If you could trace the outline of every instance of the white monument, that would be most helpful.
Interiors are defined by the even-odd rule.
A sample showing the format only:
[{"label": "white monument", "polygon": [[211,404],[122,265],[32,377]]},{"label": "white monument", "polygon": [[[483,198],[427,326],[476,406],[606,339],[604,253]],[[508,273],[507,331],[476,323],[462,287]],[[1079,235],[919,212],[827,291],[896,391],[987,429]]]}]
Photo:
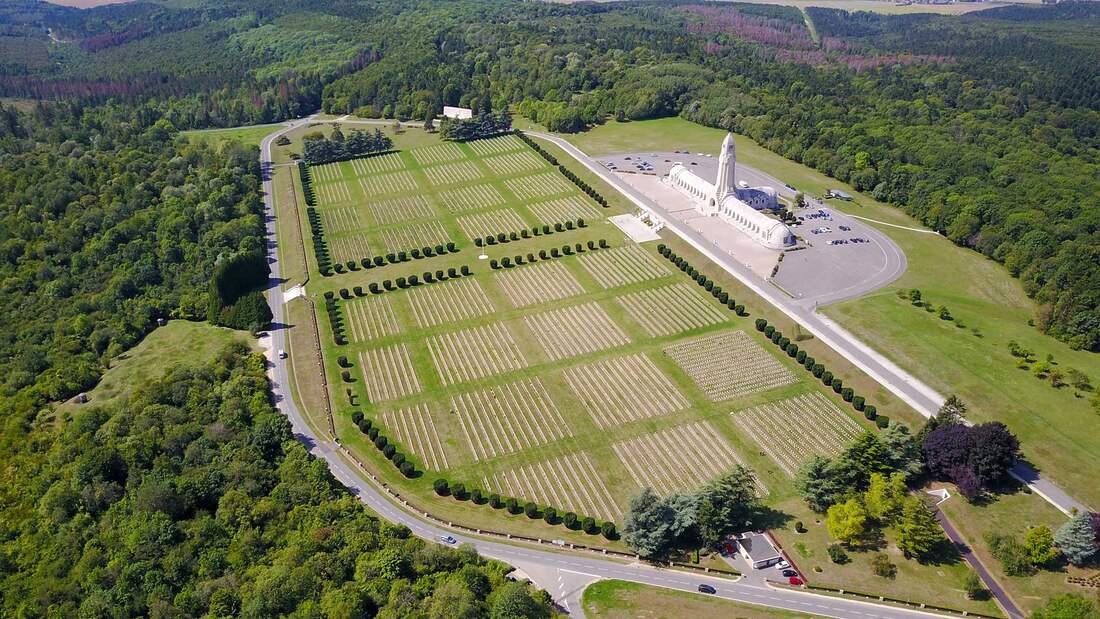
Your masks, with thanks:
[{"label": "white monument", "polygon": [[736,150],[732,134],[727,134],[722,146],[719,158],[717,178],[714,184],[700,177],[679,162],[674,165],[665,180],[672,186],[692,199],[696,204],[696,210],[707,216],[715,216],[740,230],[762,245],[777,250],[792,246],[796,243],[795,237],[787,225],[760,212],[759,209],[774,209],[777,205],[776,190],[771,187],[748,187],[746,183],[736,183]]}]

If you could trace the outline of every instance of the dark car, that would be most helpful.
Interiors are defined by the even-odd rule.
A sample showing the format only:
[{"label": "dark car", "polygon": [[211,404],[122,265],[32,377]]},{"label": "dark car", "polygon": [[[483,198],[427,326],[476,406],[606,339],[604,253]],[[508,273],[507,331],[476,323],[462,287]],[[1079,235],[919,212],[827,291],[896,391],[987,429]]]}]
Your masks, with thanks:
[{"label": "dark car", "polygon": [[698,587],[698,591],[702,593],[711,594],[716,594],[716,590],[713,586],[705,584],[699,584]]},{"label": "dark car", "polygon": [[799,575],[798,572],[792,569],[787,569],[782,571],[782,575],[785,577],[796,577]]}]

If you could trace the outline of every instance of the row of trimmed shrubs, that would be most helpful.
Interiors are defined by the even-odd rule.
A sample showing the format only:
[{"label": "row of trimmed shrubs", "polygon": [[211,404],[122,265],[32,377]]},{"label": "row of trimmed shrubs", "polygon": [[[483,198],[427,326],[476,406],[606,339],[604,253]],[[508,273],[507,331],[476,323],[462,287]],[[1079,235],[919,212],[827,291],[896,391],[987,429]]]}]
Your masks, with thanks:
[{"label": "row of trimmed shrubs", "polygon": [[352,411],[352,420],[362,433],[366,434],[378,450],[407,478],[414,478],[418,473],[414,464],[406,458],[386,436],[380,432],[380,428],[364,417],[362,411]]},{"label": "row of trimmed shrubs", "polygon": [[303,189],[303,191],[307,206],[316,206],[316,199],[308,166],[304,161],[300,160],[297,163]]},{"label": "row of trimmed shrubs", "polygon": [[725,291],[712,280],[699,272],[683,258],[679,256],[668,247],[660,243],[657,247],[659,253],[691,277],[703,288],[721,303],[725,305],[739,316],[747,316],[744,305],[739,304]]},{"label": "row of trimmed shrubs", "polygon": [[486,494],[478,488],[468,489],[460,482],[452,484],[447,479],[439,478],[434,481],[433,488],[438,496],[451,496],[460,501],[468,500],[478,505],[488,505],[495,509],[505,509],[513,515],[524,514],[532,520],[540,518],[552,525],[560,524],[571,530],[580,530],[591,535],[601,534],[608,539],[617,539],[618,535],[615,523],[610,521],[600,522],[591,517],[582,517],[571,511],[562,512],[556,508],[548,506],[542,507],[533,502],[522,502],[512,497],[503,497],[496,493]]},{"label": "row of trimmed shrubs", "polygon": [[841,396],[844,401],[852,404],[854,409],[862,413],[867,420],[875,422],[876,426],[880,428],[887,428],[890,419],[884,415],[878,415],[875,405],[867,404],[864,397],[856,394],[852,388],[844,386],[842,378],[836,377],[821,364],[803,350],[764,319],[760,318],[755,321],[756,329],[761,332],[789,356],[794,359],[826,386],[832,387],[833,391]]},{"label": "row of trimmed shrubs", "polygon": [[337,345],[346,345],[348,342],[344,329],[344,319],[337,302],[332,292],[325,292],[325,307],[329,320],[334,340]]},{"label": "row of trimmed shrubs", "polygon": [[[427,270],[421,275],[415,274],[397,277],[392,280],[386,279],[381,282],[371,282],[365,290],[362,286],[355,286],[350,290],[346,288],[339,289],[339,295],[342,299],[349,300],[355,297],[362,297],[368,294],[375,295],[391,291],[419,286],[425,284],[441,283],[450,280],[472,275],[471,269],[467,265],[463,265],[459,268],[451,267],[445,270],[439,269],[433,272]],[[325,295],[326,299],[336,295],[331,291],[327,291]]]},{"label": "row of trimmed shrubs", "polygon": [[587,243],[587,250],[583,244],[577,242],[574,246],[564,245],[560,250],[556,247],[549,250],[544,249],[540,250],[537,257],[533,252],[527,254],[525,259],[521,254],[511,257],[506,256],[498,260],[494,258],[489,261],[491,269],[509,268],[527,263],[532,263],[542,260],[556,259],[564,256],[583,253],[588,250],[593,251],[610,247],[606,240],[601,238],[598,242],[590,240]]},{"label": "row of trimmed shrubs", "polygon": [[[866,403],[865,397],[855,394],[853,389],[844,386],[842,378],[836,377],[821,364],[803,350],[764,319],[760,318],[755,321],[755,328],[761,332],[789,356],[794,359],[817,378],[826,386],[832,387],[835,393],[839,394],[845,402],[851,403],[854,409],[862,413],[867,420],[874,421],[879,428],[885,428],[889,423],[889,418],[883,415],[878,415],[876,407]],[[660,254],[677,265],[679,269],[687,274],[729,308],[734,309],[738,316],[746,316],[743,305],[738,305],[718,286],[709,278],[699,272],[685,260],[663,244],[659,244],[657,248]]]},{"label": "row of trimmed shrubs", "polygon": [[521,131],[515,131],[516,135],[529,146],[533,149],[549,163],[557,167],[560,172],[580,189],[604,208],[608,208],[608,204],[606,199],[594,189],[570,170],[558,162],[556,158],[544,149],[536,142],[527,136]]},{"label": "row of trimmed shrubs", "polygon": [[501,232],[494,235],[489,235],[474,238],[474,244],[478,247],[490,246],[545,235],[587,227],[587,224],[583,218],[579,218],[574,221],[569,221],[543,225],[508,233]]},{"label": "row of trimmed shrubs", "polygon": [[367,269],[419,259],[445,255],[449,253],[456,253],[460,250],[454,242],[449,242],[445,244],[438,244],[434,246],[427,246],[394,252],[390,252],[383,256],[364,257],[359,260],[350,260],[344,263],[337,263],[333,265],[337,275],[346,271],[357,271],[361,268]]}]

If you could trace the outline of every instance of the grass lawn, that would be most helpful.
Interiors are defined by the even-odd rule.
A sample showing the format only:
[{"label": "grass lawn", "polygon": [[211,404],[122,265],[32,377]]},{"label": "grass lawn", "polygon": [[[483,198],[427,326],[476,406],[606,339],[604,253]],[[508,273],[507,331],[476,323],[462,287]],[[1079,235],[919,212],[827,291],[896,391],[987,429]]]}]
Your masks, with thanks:
[{"label": "grass lawn", "polygon": [[[1060,369],[1076,368],[1100,384],[1100,355],[1074,350],[1028,325],[1037,308],[1002,266],[937,235],[877,225],[905,251],[909,269],[896,283],[871,295],[824,308],[824,313],[941,393],[958,393],[970,406],[972,421],[1002,420],[1021,438],[1025,457],[1081,501],[1100,506],[1100,486],[1094,482],[1100,474],[1100,417],[1090,410],[1087,394],[1068,387],[1056,389],[1016,367],[1007,347],[1011,339],[1034,351],[1041,360],[1051,354]],[[713,152],[725,132],[674,118],[649,121],[606,124],[581,134],[562,136],[593,155],[632,151],[686,149],[695,152]],[[830,205],[847,213],[901,226],[922,227],[898,209],[878,202],[848,186],[776,154],[741,136],[736,136],[739,161],[773,175],[812,195],[822,195],[827,187],[842,188],[856,197],[853,202],[831,201]],[[948,323],[896,297],[898,289],[918,288],[934,306],[945,305],[958,320]]]},{"label": "grass lawn", "polygon": [[963,499],[954,488],[950,487],[953,497],[941,505],[942,510],[961,532],[969,545],[998,579],[1021,608],[1028,612],[1033,611],[1054,595],[1062,593],[1076,593],[1094,598],[1095,592],[1065,582],[1068,576],[1089,576],[1097,570],[1086,570],[1063,564],[1040,570],[1029,576],[1006,576],[997,560],[991,556],[984,541],[985,533],[994,532],[1012,536],[1022,542],[1028,530],[1034,526],[1047,525],[1053,532],[1066,521],[1064,515],[1024,487],[1018,485],[1007,489],[1001,494],[991,496],[989,502],[972,504]]},{"label": "grass lawn", "polygon": [[207,142],[217,144],[233,141],[259,146],[263,138],[283,126],[280,122],[271,124],[257,125],[227,128],[196,130],[191,130],[180,132],[190,140]]},{"label": "grass lawn", "polygon": [[[750,465],[769,492],[767,501],[792,513],[791,521],[812,519],[796,498],[787,472],[737,425],[739,412],[799,397],[818,397],[833,411],[830,424],[870,427],[830,390],[826,391],[790,358],[778,356],[751,324],[759,316],[774,317],[768,306],[674,238],[664,241],[711,276],[749,311],[737,318],[657,254],[655,242],[636,246],[603,217],[634,209],[587,171],[579,175],[609,198],[611,209],[600,209],[553,170],[522,144],[502,144],[491,154],[479,143],[439,147],[438,139],[417,129],[393,135],[399,154],[311,168],[326,245],[343,262],[400,248],[395,243],[456,242],[459,252],[324,277],[318,274],[311,239],[306,238],[311,279],[307,289],[319,309],[323,359],[341,442],[414,507],[468,526],[623,550],[622,543],[433,493],[432,482],[440,476],[479,489],[618,522],[627,499],[644,481],[666,488],[689,489],[737,460]],[[752,357],[743,367],[768,367],[786,379],[728,395],[713,395],[663,349],[672,345],[716,336],[744,338]],[[339,301],[347,344],[336,346],[322,296],[382,281],[464,266],[473,271],[467,278]],[[308,333],[295,334],[308,316],[303,302],[291,310],[291,343],[297,391],[314,425],[323,426],[319,381]],[[819,343],[810,339],[798,343],[888,415],[914,423],[914,414]],[[501,231],[550,223],[575,207],[586,212],[586,227],[478,248],[470,240],[496,225]],[[425,474],[406,480],[350,421],[354,410],[363,411]],[[912,562],[891,585],[929,602],[943,599],[954,585],[938,591],[941,571]],[[499,259],[606,238],[611,247],[495,271],[478,254]],[[661,388],[634,401],[610,398],[605,394],[652,384]],[[659,292],[675,286],[674,309],[649,308]],[[772,322],[791,336],[795,327],[776,317]],[[286,214],[288,192],[279,191],[280,212]],[[696,297],[691,310],[677,304]],[[456,378],[446,368],[470,374]]]},{"label": "grass lawn", "polygon": [[742,603],[696,594],[615,580],[601,580],[589,586],[584,592],[582,602],[586,616],[613,619],[641,618],[656,619],[687,617],[734,617],[746,619],[795,618],[808,618],[810,615]]},{"label": "grass lawn", "polygon": [[[846,550],[851,562],[841,565],[832,562],[828,554],[828,547],[832,541],[826,529],[823,516],[811,512],[800,499],[793,498],[776,507],[793,516],[786,526],[772,530],[794,563],[807,577],[810,584],[840,588],[851,591],[881,595],[912,602],[933,604],[968,611],[998,616],[1002,613],[992,600],[968,600],[963,589],[964,580],[970,569],[948,544],[938,558],[924,563],[906,559],[896,545],[893,532],[888,530],[883,539],[867,548],[858,550]],[[874,555],[884,552],[898,569],[893,579],[874,575],[871,565]],[[795,533],[794,524],[799,519],[807,529],[805,533]]]},{"label": "grass lawn", "polygon": [[[167,368],[176,365],[200,365],[207,362],[217,352],[234,340],[246,341],[255,347],[255,340],[246,332],[217,327],[205,322],[192,322],[181,320],[173,320],[153,331],[134,347],[111,361],[111,365],[97,386],[88,393],[89,404],[108,405],[126,396],[136,387],[160,378]],[[74,409],[80,405],[71,400],[64,404],[63,408]]]},{"label": "grass lawn", "polygon": [[[297,216],[292,216],[277,218],[277,234],[279,241],[277,246],[280,262],[280,275],[285,280],[283,290],[303,283],[309,272],[308,260],[310,256],[304,250],[303,235],[308,235],[308,221]],[[297,179],[298,171],[294,166],[282,166],[273,168],[272,175],[275,199],[278,204],[290,204],[299,212],[303,212],[300,206],[304,199],[301,190],[301,185]]]}]

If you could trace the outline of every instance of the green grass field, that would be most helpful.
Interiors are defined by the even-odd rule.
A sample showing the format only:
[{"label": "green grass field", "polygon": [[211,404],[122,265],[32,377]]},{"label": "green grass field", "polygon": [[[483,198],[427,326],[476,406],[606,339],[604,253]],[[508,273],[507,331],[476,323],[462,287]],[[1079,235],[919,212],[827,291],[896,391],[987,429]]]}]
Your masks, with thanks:
[{"label": "green grass field", "polygon": [[984,540],[985,533],[994,532],[1012,536],[1022,542],[1028,530],[1036,526],[1045,525],[1054,531],[1066,521],[1063,514],[1022,486],[1017,486],[993,497],[989,502],[970,504],[957,495],[941,505],[943,511],[964,536],[965,540],[1004,586],[1019,607],[1029,612],[1034,611],[1056,593],[1074,593],[1091,595],[1086,589],[1066,583],[1067,576],[1087,577],[1094,573],[1096,569],[1080,569],[1065,564],[1040,570],[1029,576],[1006,576],[996,558],[992,557]]},{"label": "green grass field", "polygon": [[[149,334],[136,346],[112,360],[111,365],[95,388],[88,392],[89,404],[108,405],[126,396],[136,388],[150,381],[159,379],[168,368],[177,365],[197,365],[207,362],[215,353],[234,340],[245,341],[253,345],[255,341],[247,333],[214,326],[205,322],[192,322],[181,320],[173,320]],[[83,406],[70,401],[62,406],[68,408]]]},{"label": "green grass field", "polygon": [[[1010,339],[1034,351],[1039,359],[1051,354],[1060,369],[1076,368],[1100,384],[1100,355],[1073,350],[1027,324],[1037,311],[1016,280],[1000,265],[939,236],[882,225],[876,225],[906,252],[908,272],[891,286],[866,297],[824,308],[826,314],[943,394],[957,393],[970,404],[972,421],[1001,420],[1021,437],[1025,456],[1050,477],[1087,504],[1100,505],[1100,487],[1095,483],[1100,467],[1095,455],[1100,449],[1100,417],[1090,410],[1087,393],[1068,387],[1056,389],[1016,367],[1007,347]],[[650,121],[607,124],[581,134],[563,136],[590,154],[679,149],[712,153],[725,132],[674,118]],[[743,136],[736,136],[739,161],[766,172],[812,195],[822,195],[827,188],[842,188],[855,196],[854,202],[830,201],[832,208],[898,226],[921,227],[919,223],[893,207],[878,202],[848,186],[765,149]],[[919,287],[925,299],[937,306],[946,305],[958,320],[948,323],[897,298],[896,291]]]},{"label": "green grass field", "polygon": [[[629,208],[587,174],[581,176],[607,195],[613,208],[601,209],[517,140],[444,145],[434,136],[413,129],[394,136],[397,154],[311,168],[327,245],[344,261],[422,244],[455,242],[459,252],[321,277],[309,246],[310,296],[318,306],[325,367],[340,441],[415,507],[469,526],[622,549],[624,545],[499,510],[435,496],[431,484],[439,476],[479,489],[618,522],[627,498],[644,483],[666,490],[690,488],[738,461],[754,468],[770,502],[791,514],[787,526],[814,518],[794,495],[787,461],[804,456],[794,440],[769,455],[757,442],[800,433],[797,397],[819,399],[827,413],[819,428],[867,427],[830,389],[827,393],[790,359],[773,355],[772,346],[751,325],[757,314],[773,318],[765,304],[674,238],[664,241],[707,272],[749,309],[749,316],[738,318],[656,254],[656,243],[634,244],[604,218]],[[406,481],[351,422],[351,411],[360,409],[426,473]],[[913,422],[898,402],[812,339],[800,343],[880,405],[880,411]],[[910,562],[887,588],[931,603],[952,595],[938,584],[943,570]],[[316,394],[319,384],[305,334],[297,339],[291,332],[298,389],[315,426],[326,425]],[[479,248],[470,236],[546,224],[583,211],[587,226]],[[353,287],[464,266],[471,268],[471,276],[374,295],[355,296]],[[611,247],[500,270],[491,269],[488,260],[519,256],[605,238]],[[796,406],[786,426],[761,427],[753,440],[738,423],[738,413],[774,404]],[[349,344],[336,346],[324,306],[324,293],[345,289],[355,298],[339,301]],[[830,583],[866,579],[865,562],[824,569]],[[810,551],[824,557],[826,537],[810,539]],[[990,605],[959,600],[956,607],[989,612]],[[341,377],[340,356],[350,363],[348,383]],[[305,313],[297,312],[290,321],[305,325]],[[952,584],[963,566],[948,567]],[[290,193],[278,192],[281,210]]]},{"label": "green grass field", "polygon": [[786,619],[807,618],[811,615],[762,607],[684,592],[615,580],[599,580],[584,591],[582,602],[586,616],[610,619],[624,619],[642,617],[649,619],[661,619],[683,617],[735,617],[745,619],[760,619],[781,618]]},{"label": "green grass field", "polygon": [[180,132],[190,140],[218,144],[229,141],[235,141],[258,146],[264,137],[276,130],[281,124],[265,124],[231,128],[219,129],[192,130]]}]

